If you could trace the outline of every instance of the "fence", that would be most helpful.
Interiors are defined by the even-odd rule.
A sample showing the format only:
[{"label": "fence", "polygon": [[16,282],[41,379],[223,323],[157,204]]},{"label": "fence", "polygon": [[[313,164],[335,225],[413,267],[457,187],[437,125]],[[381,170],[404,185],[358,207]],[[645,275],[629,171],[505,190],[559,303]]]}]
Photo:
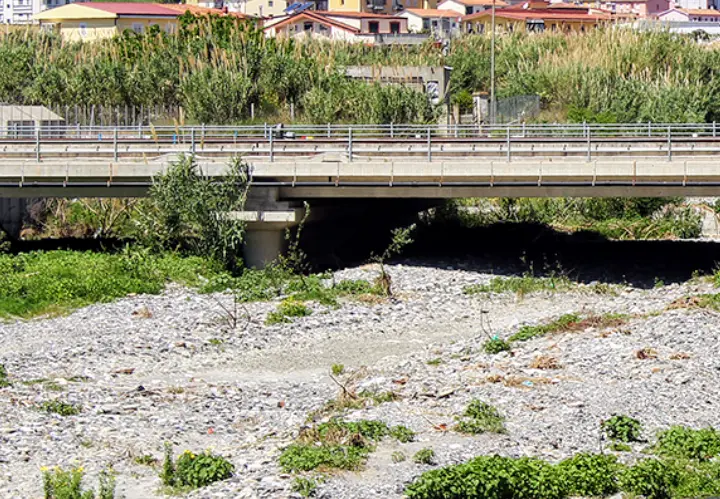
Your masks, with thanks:
[{"label": "fence", "polygon": [[[132,127],[152,125],[164,125],[183,124],[185,119],[182,108],[178,106],[115,106],[93,105],[86,106],[74,105],[53,105],[51,106],[31,106],[37,109],[35,120],[41,122],[56,121],[58,116],[64,120],[64,124],[69,127]],[[22,109],[30,106],[6,105],[7,112],[3,115],[3,122],[23,121]],[[18,116],[13,116],[14,111]]]}]

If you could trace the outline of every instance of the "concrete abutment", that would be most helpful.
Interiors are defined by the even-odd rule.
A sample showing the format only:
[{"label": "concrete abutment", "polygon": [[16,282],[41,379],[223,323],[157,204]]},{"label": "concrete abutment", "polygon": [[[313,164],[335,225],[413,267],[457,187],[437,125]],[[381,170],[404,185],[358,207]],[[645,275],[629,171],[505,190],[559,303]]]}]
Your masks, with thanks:
[{"label": "concrete abutment", "polygon": [[28,198],[0,198],[0,227],[11,239],[18,239],[23,226],[23,222],[26,215],[29,202]]}]

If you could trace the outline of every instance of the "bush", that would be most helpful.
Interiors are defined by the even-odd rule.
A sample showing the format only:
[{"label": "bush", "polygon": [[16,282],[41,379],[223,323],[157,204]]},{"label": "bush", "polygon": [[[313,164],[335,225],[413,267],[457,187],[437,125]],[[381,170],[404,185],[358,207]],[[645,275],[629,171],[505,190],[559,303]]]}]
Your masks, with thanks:
[{"label": "bush", "polygon": [[435,453],[433,449],[428,448],[424,448],[414,454],[413,461],[418,464],[425,464],[430,465],[434,464],[435,460]]},{"label": "bush", "polygon": [[[42,468],[44,495],[44,499],[95,499],[96,496],[93,490],[83,490],[83,484],[84,472],[83,467],[66,470],[57,467],[51,470]],[[112,471],[102,470],[99,476],[99,487],[97,499],[114,499],[115,495],[115,479]]]},{"label": "bush", "polygon": [[669,429],[664,431],[659,434],[657,443],[655,447],[655,452],[661,456],[690,459],[702,461],[710,460],[716,456],[720,455],[720,432],[712,428],[708,428],[697,430],[681,426],[674,426]]},{"label": "bush", "polygon": [[581,317],[575,314],[566,314],[547,324],[531,326],[530,325],[522,326],[519,331],[509,338],[510,341],[527,341],[536,337],[542,336],[564,330],[581,321]]},{"label": "bush", "polygon": [[605,434],[610,440],[628,443],[641,441],[642,425],[638,420],[624,415],[615,415],[610,418],[602,422],[602,428]]},{"label": "bush", "polygon": [[489,404],[474,399],[468,406],[456,426],[456,430],[462,433],[474,434],[487,433],[507,433],[504,424],[504,419],[496,408]]},{"label": "bush", "polygon": [[162,483],[166,486],[174,488],[198,488],[206,486],[212,483],[230,478],[234,471],[234,465],[222,456],[215,455],[207,451],[197,454],[186,449],[174,463],[172,457],[172,447],[166,443],[165,450],[165,460],[160,476]]},{"label": "bush", "polygon": [[316,480],[312,478],[300,477],[296,477],[293,482],[292,486],[292,490],[298,494],[303,497],[313,497],[316,492],[318,484]]},{"label": "bush", "polygon": [[646,459],[637,463],[620,474],[620,488],[624,491],[644,496],[648,499],[669,499],[673,497],[672,491],[680,482],[680,475],[675,467],[670,465],[666,462],[655,459]]},{"label": "bush", "polygon": [[425,472],[404,491],[410,499],[464,499],[474,497],[488,499],[560,499],[565,497],[566,492],[561,478],[552,465],[538,459],[530,458],[515,459],[496,456],[480,456],[466,463]]},{"label": "bush", "polygon": [[0,363],[0,388],[4,388],[10,386],[11,384],[8,377],[7,371],[4,365]]},{"label": "bush", "polygon": [[396,451],[392,453],[391,458],[391,459],[393,463],[397,463],[404,462],[406,459],[406,455],[401,451]]},{"label": "bush", "polygon": [[502,339],[496,337],[486,341],[483,346],[484,351],[489,354],[497,354],[506,351],[510,351],[511,347],[509,343]]},{"label": "bush", "polygon": [[301,302],[297,301],[292,297],[281,302],[276,311],[270,312],[267,317],[266,321],[266,325],[272,325],[291,322],[291,318],[296,317],[302,317],[310,315],[313,312]]},{"label": "bush", "polygon": [[613,494],[618,491],[618,486],[616,475],[620,467],[615,456],[590,454],[579,454],[563,461],[557,467],[563,479],[568,493],[572,495],[583,496],[604,496]]},{"label": "bush", "polygon": [[332,375],[339,376],[344,372],[344,365],[340,364],[333,364],[331,368]]}]

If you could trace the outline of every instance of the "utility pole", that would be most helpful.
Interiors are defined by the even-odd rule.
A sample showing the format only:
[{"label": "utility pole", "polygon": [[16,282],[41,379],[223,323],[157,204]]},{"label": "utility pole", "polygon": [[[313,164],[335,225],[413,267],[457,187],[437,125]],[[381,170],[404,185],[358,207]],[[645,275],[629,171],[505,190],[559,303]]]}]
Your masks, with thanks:
[{"label": "utility pole", "polygon": [[496,21],[495,17],[496,11],[496,0],[493,0],[491,10],[491,66],[490,71],[491,75],[490,90],[490,124],[495,124],[496,115],[495,82],[495,27]]}]

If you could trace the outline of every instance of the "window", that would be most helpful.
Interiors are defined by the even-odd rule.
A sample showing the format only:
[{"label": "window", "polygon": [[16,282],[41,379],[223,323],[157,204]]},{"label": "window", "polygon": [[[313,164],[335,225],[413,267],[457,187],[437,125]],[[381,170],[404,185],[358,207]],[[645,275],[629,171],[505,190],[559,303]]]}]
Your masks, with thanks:
[{"label": "window", "polygon": [[427,31],[428,30],[430,29],[430,24],[428,19],[423,19],[423,30]]},{"label": "window", "polygon": [[473,7],[471,6],[466,6],[465,9],[465,15],[468,15],[473,14]]},{"label": "window", "polygon": [[268,0],[268,7],[273,7],[274,3],[273,0]]},{"label": "window", "polygon": [[136,33],[140,34],[143,32],[144,28],[143,24],[141,23],[133,23],[132,26],[132,30]]},{"label": "window", "polygon": [[304,32],[305,31],[312,31],[313,29],[313,23],[311,22],[305,22],[303,25]]},{"label": "window", "polygon": [[165,29],[166,33],[170,34],[174,33],[175,29],[175,25],[171,23],[167,23],[165,27]]},{"label": "window", "polygon": [[84,38],[85,37],[87,36],[87,23],[81,22],[83,23],[79,23],[79,32],[80,36]]},{"label": "window", "polygon": [[368,27],[369,25],[369,32],[374,34],[378,34],[379,32],[379,22],[375,21],[370,21]]},{"label": "window", "polygon": [[400,32],[400,23],[398,22],[391,22],[390,25],[390,33],[393,34],[399,34]]}]

